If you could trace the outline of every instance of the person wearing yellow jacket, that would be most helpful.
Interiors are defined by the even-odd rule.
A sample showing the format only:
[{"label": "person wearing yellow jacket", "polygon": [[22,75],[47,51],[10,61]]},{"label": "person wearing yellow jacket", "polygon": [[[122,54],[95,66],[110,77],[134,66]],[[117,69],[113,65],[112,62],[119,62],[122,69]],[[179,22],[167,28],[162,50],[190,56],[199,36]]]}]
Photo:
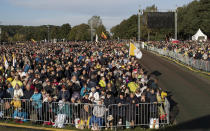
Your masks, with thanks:
[{"label": "person wearing yellow jacket", "polygon": [[129,88],[131,92],[135,93],[137,88],[139,88],[139,85],[137,83],[133,82],[129,82],[128,85]]},{"label": "person wearing yellow jacket", "polygon": [[105,77],[102,77],[100,81],[99,80],[99,85],[102,87],[106,87]]},{"label": "person wearing yellow jacket", "polygon": [[12,87],[15,88],[16,84],[20,85],[18,86],[21,87],[23,86],[23,83],[19,80],[18,76],[15,76],[14,80],[11,82]]},{"label": "person wearing yellow jacket", "polygon": [[21,108],[21,102],[19,98],[18,97],[14,97],[14,98],[11,102],[10,104],[13,105],[14,109],[16,110]]}]

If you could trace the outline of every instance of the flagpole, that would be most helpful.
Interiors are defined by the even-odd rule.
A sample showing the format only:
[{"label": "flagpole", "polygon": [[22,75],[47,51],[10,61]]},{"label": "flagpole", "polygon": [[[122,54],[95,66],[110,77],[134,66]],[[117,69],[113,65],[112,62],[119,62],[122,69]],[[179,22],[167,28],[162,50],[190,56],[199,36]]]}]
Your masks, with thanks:
[{"label": "flagpole", "polygon": [[177,37],[177,9],[176,7],[175,14],[175,40],[179,39]]},{"label": "flagpole", "polygon": [[141,13],[140,9],[140,5],[139,4],[138,17],[138,41],[140,44],[140,14],[141,16],[140,12]]},{"label": "flagpole", "polygon": [[129,44],[129,58],[130,56],[130,42]]}]

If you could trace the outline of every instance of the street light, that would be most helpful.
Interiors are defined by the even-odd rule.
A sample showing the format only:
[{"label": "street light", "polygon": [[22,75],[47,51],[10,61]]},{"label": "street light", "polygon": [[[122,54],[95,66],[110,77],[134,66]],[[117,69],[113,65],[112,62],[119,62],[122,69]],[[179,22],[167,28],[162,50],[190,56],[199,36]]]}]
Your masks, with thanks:
[{"label": "street light", "polygon": [[90,24],[90,29],[87,30],[90,30],[91,36],[91,43],[93,41],[93,37],[95,34],[95,29],[93,27],[93,22],[92,24],[93,21],[91,19]]},{"label": "street light", "polygon": [[[2,31],[1,26],[0,28],[0,44],[1,42],[1,37]],[[2,22],[0,20],[0,26],[1,24]]]},{"label": "street light", "polygon": [[140,44],[140,34],[141,36],[140,27],[140,17],[141,13],[140,6],[139,4],[138,17],[138,41]]},{"label": "street light", "polygon": [[51,26],[47,25],[48,31],[48,43],[49,41],[49,27]]},{"label": "street light", "polygon": [[177,8],[176,6],[175,15],[175,40],[179,39],[177,37]]}]

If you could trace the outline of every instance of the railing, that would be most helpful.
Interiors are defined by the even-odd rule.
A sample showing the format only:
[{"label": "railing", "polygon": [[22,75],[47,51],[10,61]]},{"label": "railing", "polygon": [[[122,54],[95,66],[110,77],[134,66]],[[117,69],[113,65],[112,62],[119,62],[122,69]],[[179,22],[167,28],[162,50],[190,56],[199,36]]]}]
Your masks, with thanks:
[{"label": "railing", "polygon": [[192,58],[194,57],[189,57],[183,54],[177,53],[173,51],[170,51],[166,49],[167,50],[161,49],[159,49],[153,46],[148,46],[147,49],[149,50],[157,53],[164,56],[167,56],[174,59],[179,61],[187,65],[196,69],[208,72],[210,72],[210,61],[208,61],[197,59]]},{"label": "railing", "polygon": [[169,113],[170,105],[167,99],[162,103],[150,103],[128,104],[112,104],[107,107],[105,105],[87,104],[81,103],[57,102],[50,102],[34,101],[23,99],[2,99],[0,105],[0,118],[7,119],[13,119],[23,121],[41,122],[48,123],[53,123],[53,126],[61,128],[65,125],[71,125],[81,129],[88,128],[97,127],[98,129],[103,128],[112,128],[125,127],[127,128],[139,126],[145,126],[150,127],[152,119],[158,120],[158,128],[169,124]]}]

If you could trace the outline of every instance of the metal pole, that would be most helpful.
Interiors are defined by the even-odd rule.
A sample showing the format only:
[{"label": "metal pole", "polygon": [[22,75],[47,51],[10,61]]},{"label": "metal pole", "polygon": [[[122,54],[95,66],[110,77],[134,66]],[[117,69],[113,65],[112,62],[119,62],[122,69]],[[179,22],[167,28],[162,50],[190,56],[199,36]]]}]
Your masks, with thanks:
[{"label": "metal pole", "polygon": [[48,42],[50,42],[49,37],[49,25],[47,26],[48,28]]},{"label": "metal pole", "polygon": [[[0,43],[1,45],[1,40],[2,28],[0,27]],[[0,20],[0,26],[1,24],[2,22]]]},{"label": "metal pole", "polygon": [[175,40],[177,40],[177,8],[175,11]]},{"label": "metal pole", "polygon": [[141,12],[139,7],[138,16],[138,41],[140,44],[140,14]]},{"label": "metal pole", "polygon": [[92,33],[93,29],[92,20],[91,21],[91,43],[93,40],[93,31]]},{"label": "metal pole", "polygon": [[1,43],[1,36],[2,30],[0,26],[0,28],[0,45]]}]

